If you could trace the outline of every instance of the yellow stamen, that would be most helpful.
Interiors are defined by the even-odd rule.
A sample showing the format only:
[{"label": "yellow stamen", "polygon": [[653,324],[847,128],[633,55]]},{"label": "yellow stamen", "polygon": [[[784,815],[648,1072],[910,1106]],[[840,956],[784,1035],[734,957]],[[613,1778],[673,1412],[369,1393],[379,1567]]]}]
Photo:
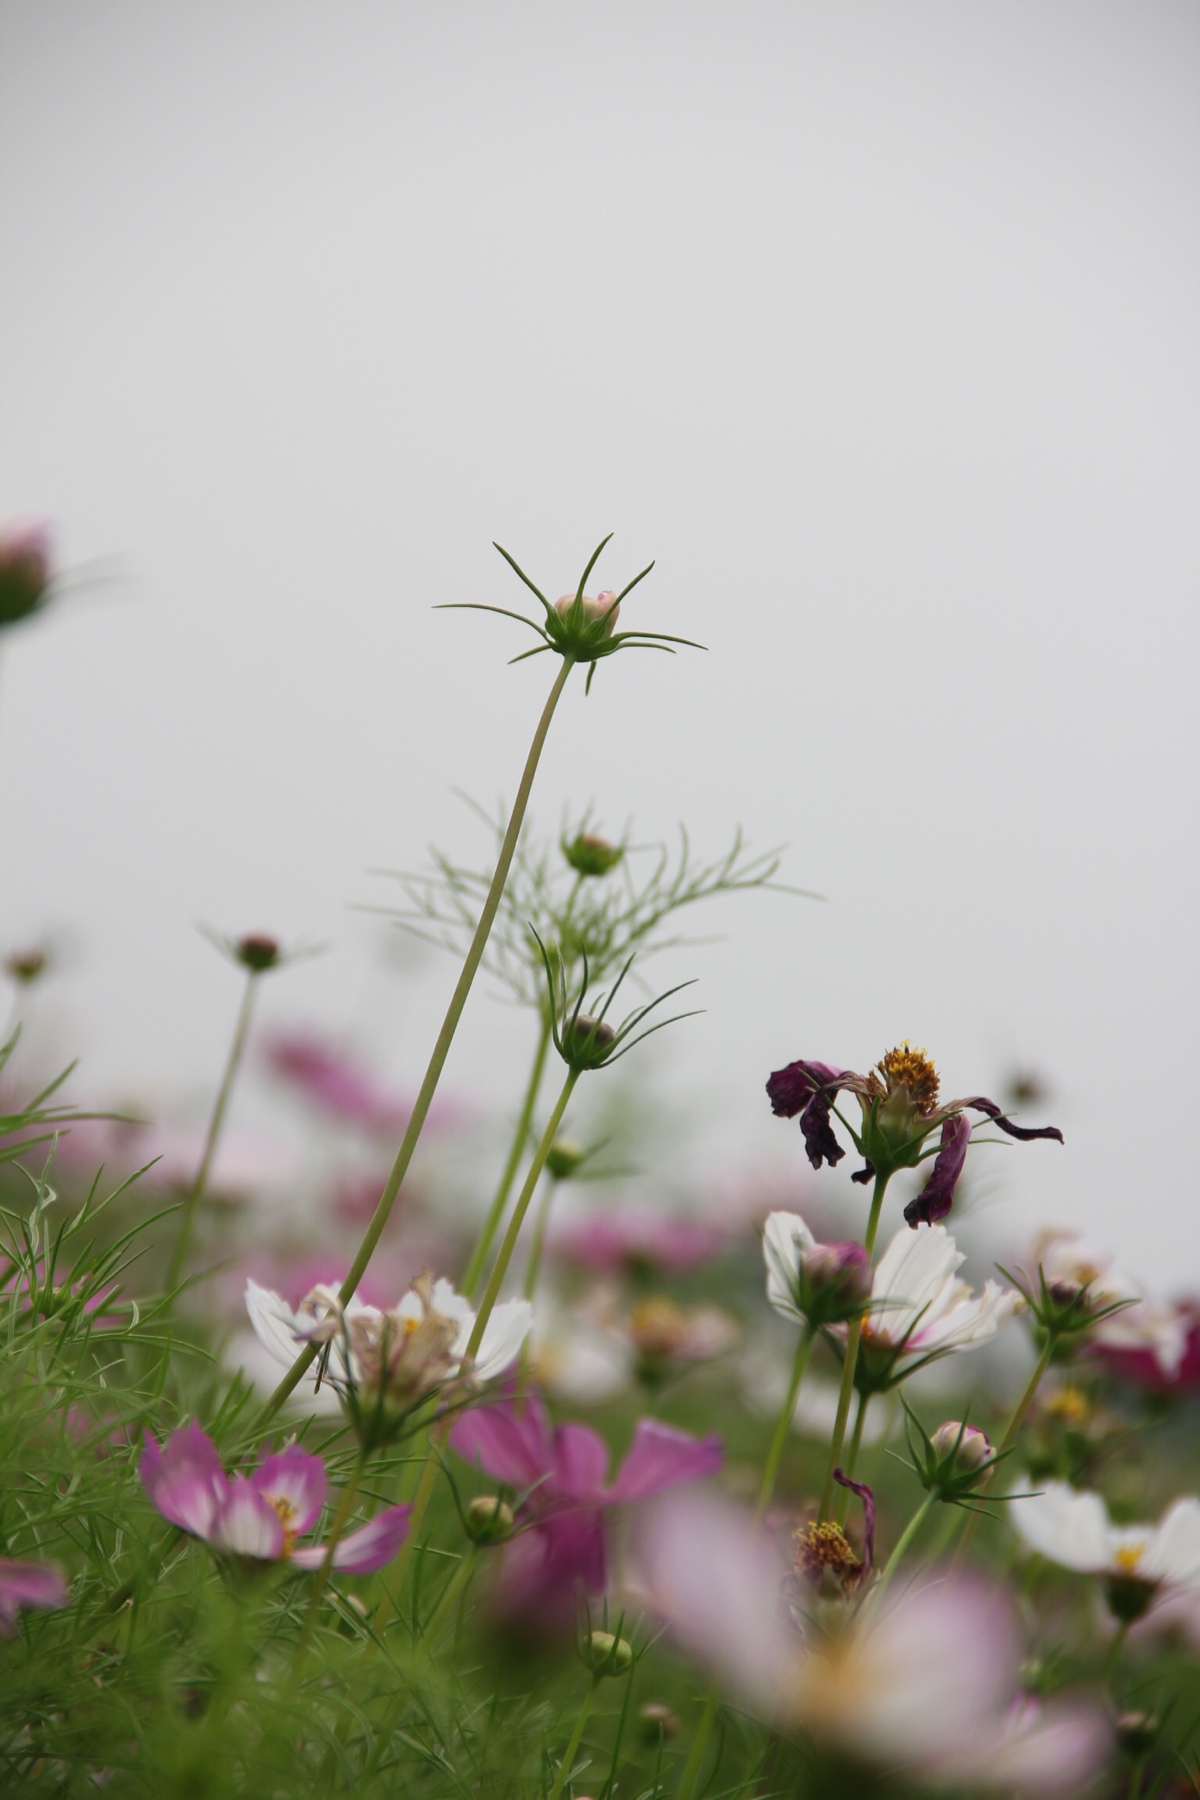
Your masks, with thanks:
[{"label": "yellow stamen", "polygon": [[1126,1545],[1117,1549],[1114,1559],[1117,1565],[1124,1574],[1135,1575],[1144,1550],[1144,1545]]},{"label": "yellow stamen", "polygon": [[884,1079],[889,1093],[901,1086],[907,1089],[912,1101],[923,1114],[934,1110],[938,1098],[939,1078],[935,1067],[924,1049],[912,1046],[906,1039],[901,1046],[886,1053],[877,1066]]},{"label": "yellow stamen", "polygon": [[814,1584],[828,1571],[844,1588],[852,1586],[862,1575],[863,1564],[855,1554],[841,1527],[831,1522],[816,1522],[800,1528],[793,1534],[796,1546],[795,1571]]},{"label": "yellow stamen", "polygon": [[298,1533],[292,1523],[297,1515],[292,1503],[283,1495],[266,1495],[267,1502],[277,1513],[284,1531],[284,1541],[282,1557],[290,1557]]}]

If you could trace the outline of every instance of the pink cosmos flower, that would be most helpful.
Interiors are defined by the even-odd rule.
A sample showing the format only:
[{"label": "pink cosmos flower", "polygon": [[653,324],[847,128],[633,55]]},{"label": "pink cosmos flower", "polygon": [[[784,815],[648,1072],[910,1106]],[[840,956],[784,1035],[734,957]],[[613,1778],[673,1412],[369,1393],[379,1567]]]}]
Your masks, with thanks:
[{"label": "pink cosmos flower", "polygon": [[507,1547],[500,1597],[501,1610],[549,1627],[570,1623],[579,1589],[599,1594],[608,1584],[605,1519],[611,1508],[640,1501],[716,1472],[724,1458],[721,1439],[715,1435],[700,1439],[648,1418],[638,1422],[630,1448],[613,1482],[605,1483],[610,1451],[602,1438],[587,1426],[571,1423],[552,1427],[542,1401],[533,1394],[520,1406],[512,1401],[467,1412],[456,1423],[449,1438],[453,1450],[495,1480],[525,1495],[516,1510],[518,1534]]},{"label": "pink cosmos flower", "polygon": [[712,1496],[678,1494],[650,1509],[639,1529],[639,1552],[648,1603],[682,1644],[717,1674],[742,1704],[783,1731],[802,1733],[838,1761],[893,1772],[930,1786],[1017,1789],[1024,1795],[1071,1796],[1086,1789],[1104,1762],[1110,1733],[1099,1711],[1069,1702],[1033,1703],[1019,1689],[1021,1646],[1014,1609],[1004,1594],[970,1579],[942,1578],[860,1609],[837,1636],[800,1637],[779,1597],[784,1576],[776,1551],[747,1515]]},{"label": "pink cosmos flower", "polygon": [[[317,1032],[296,1029],[276,1032],[266,1043],[263,1054],[268,1068],[310,1106],[334,1121],[390,1136],[403,1129],[411,1113],[411,1100],[385,1089],[369,1070]],[[447,1107],[433,1108],[432,1124],[436,1128],[440,1117],[444,1123]]]},{"label": "pink cosmos flower", "polygon": [[[164,1449],[148,1437],[140,1462],[140,1476],[150,1499],[163,1516],[189,1534],[205,1541],[216,1553],[265,1562],[288,1562],[301,1569],[319,1569],[327,1553],[322,1545],[295,1547],[295,1540],[310,1531],[320,1515],[328,1486],[324,1461],[293,1443],[280,1453],[268,1456],[251,1475],[225,1476],[214,1443],[194,1422],[173,1432]],[[390,1506],[337,1542],[331,1566],[354,1574],[372,1573],[392,1560],[407,1533],[409,1506]]]},{"label": "pink cosmos flower", "polygon": [[0,1636],[11,1637],[15,1634],[19,1610],[33,1608],[57,1608],[66,1604],[67,1588],[63,1573],[52,1567],[0,1558]]},{"label": "pink cosmos flower", "polygon": [[[1175,1352],[1164,1357],[1160,1318],[1145,1319],[1140,1308],[1134,1306],[1101,1325],[1088,1347],[1118,1379],[1147,1390],[1168,1393],[1193,1393],[1200,1390],[1200,1300],[1190,1299],[1175,1303],[1169,1310],[1173,1319],[1172,1337],[1182,1335],[1176,1361]],[[1145,1324],[1154,1329],[1154,1338],[1126,1336],[1126,1332],[1139,1330]],[[1115,1329],[1124,1322],[1125,1333]]]},{"label": "pink cosmos flower", "polygon": [[564,1228],[552,1239],[552,1252],[559,1258],[601,1273],[613,1275],[655,1276],[686,1271],[700,1266],[720,1255],[727,1246],[727,1234],[716,1225],[689,1219],[664,1211],[631,1208],[595,1216]]}]

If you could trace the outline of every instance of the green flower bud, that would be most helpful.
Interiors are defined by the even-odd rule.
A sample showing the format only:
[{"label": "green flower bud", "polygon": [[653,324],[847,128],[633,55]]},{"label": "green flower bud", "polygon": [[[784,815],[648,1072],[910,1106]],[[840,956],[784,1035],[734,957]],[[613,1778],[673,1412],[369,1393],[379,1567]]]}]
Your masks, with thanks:
[{"label": "green flower bud", "polygon": [[570,1178],[586,1158],[588,1151],[576,1141],[565,1137],[555,1138],[547,1155],[545,1166],[553,1178],[561,1180]]},{"label": "green flower bud", "polygon": [[570,866],[579,874],[586,877],[600,877],[611,871],[623,857],[623,847],[615,846],[597,834],[580,832],[569,842],[564,840],[561,846],[564,857]]},{"label": "green flower bud", "polygon": [[606,1676],[618,1677],[627,1673],[633,1662],[633,1651],[628,1642],[612,1633],[601,1630],[592,1630],[585,1638],[581,1646],[582,1659],[586,1667],[597,1677]]},{"label": "green flower bud", "polygon": [[569,1020],[564,1023],[562,1034],[562,1048],[565,1059],[574,1067],[588,1069],[602,1066],[617,1035],[613,1027],[582,1012],[573,1022]]},{"label": "green flower bud", "polygon": [[261,973],[274,968],[280,959],[280,947],[276,939],[266,934],[248,934],[237,941],[234,949],[237,960],[246,968],[255,973]]},{"label": "green flower bud", "polygon": [[512,1535],[514,1528],[514,1515],[511,1506],[497,1495],[484,1495],[472,1499],[467,1505],[465,1517],[468,1534],[476,1544],[488,1545],[502,1542]]}]

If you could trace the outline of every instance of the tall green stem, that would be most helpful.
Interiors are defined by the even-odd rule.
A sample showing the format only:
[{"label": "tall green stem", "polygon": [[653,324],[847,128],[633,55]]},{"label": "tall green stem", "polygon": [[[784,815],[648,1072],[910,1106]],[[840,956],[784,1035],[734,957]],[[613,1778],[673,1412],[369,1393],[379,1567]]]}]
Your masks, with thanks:
[{"label": "tall green stem", "polygon": [[457,1568],[447,1583],[443,1593],[425,1627],[423,1635],[430,1640],[434,1638],[438,1629],[445,1619],[458,1596],[463,1593],[474,1571],[478,1554],[478,1546],[472,1542],[460,1558]]},{"label": "tall green stem", "polygon": [[260,971],[251,969],[247,974],[233,1036],[221,1081],[216,1096],[198,1168],[184,1201],[179,1228],[166,1279],[166,1291],[170,1295],[182,1276],[190,1243],[196,1212],[207,1187],[225,1117],[241,1063],[249,1030]]},{"label": "tall green stem", "polygon": [[[867,1409],[870,1401],[870,1394],[859,1392],[854,1426],[843,1466],[844,1475],[854,1478],[862,1443]],[[851,1490],[841,1486],[835,1508],[837,1524],[843,1524],[848,1510]]]},{"label": "tall green stem", "polygon": [[559,1767],[559,1771],[547,1800],[559,1800],[567,1778],[574,1763],[586,1724],[590,1716],[599,1682],[598,1677],[593,1677],[579,1714],[570,1740]]},{"label": "tall green stem", "polygon": [[779,1467],[791,1424],[797,1398],[810,1355],[814,1333],[808,1326],[800,1337],[795,1354],[786,1397],[775,1428],[764,1467],[754,1518],[760,1519],[764,1516],[773,1495]]},{"label": "tall green stem", "polygon": [[535,1297],[539,1277],[545,1237],[558,1183],[552,1174],[548,1180],[536,1215],[525,1272],[523,1288],[524,1297],[532,1303]]},{"label": "tall green stem", "polygon": [[875,1607],[892,1580],[896,1571],[938,1498],[937,1490],[930,1490],[921,1505],[909,1521],[891,1553],[878,1583],[870,1596],[869,1605]]},{"label": "tall green stem", "polygon": [[476,1356],[518,1240],[525,1216],[579,1076],[578,1069],[570,1069],[549,1120],[544,1130],[515,1206],[483,1296],[466,1352],[468,1359]]},{"label": "tall green stem", "polygon": [[[1054,1334],[1049,1334],[1031,1377],[1015,1408],[997,1452],[997,1459],[1004,1455],[1012,1446],[1040,1385],[1052,1357],[1056,1342]],[[973,1511],[967,1523],[954,1560],[954,1568],[960,1567],[972,1542],[981,1515],[980,1511]],[[985,1498],[992,1484],[995,1473],[993,1469],[976,1490],[981,1501]]]},{"label": "tall green stem", "polygon": [[543,1076],[551,1035],[549,1014],[542,1010],[537,1047],[520,1114],[502,1175],[463,1279],[462,1292],[473,1298],[506,1208],[525,1148],[531,1134],[532,1120]]},{"label": "tall green stem", "polygon": [[[435,1044],[398,1153],[371,1221],[338,1295],[343,1306],[353,1296],[390,1216],[420,1136],[458,1024],[489,937],[519,837],[539,761],[555,709],[574,664],[572,657],[564,657],[540,716],[521,777],[496,866],[470,946]],[[263,1409],[256,1425],[265,1425],[285,1402],[317,1354],[317,1346],[309,1345],[302,1351]]]},{"label": "tall green stem", "polygon": [[[854,1377],[862,1331],[863,1320],[861,1316],[849,1322],[844,1365],[830,1456],[820,1503],[819,1516],[823,1520],[829,1516],[834,1490],[834,1471],[840,1462],[854,1383]],[[884,1197],[889,1177],[888,1172],[876,1175],[864,1245],[869,1257],[873,1251]]]},{"label": "tall green stem", "polygon": [[296,1650],[292,1671],[293,1681],[298,1677],[309,1649],[320,1604],[327,1586],[334,1556],[357,1496],[365,1466],[365,1456],[360,1452],[350,1479],[344,1487],[330,1530],[323,1559],[316,1573],[300,1639]]},{"label": "tall green stem", "polygon": [[707,1692],[703,1710],[689,1756],[681,1779],[677,1800],[693,1800],[707,1747],[718,1712],[720,1697],[720,1684],[714,1680]]}]

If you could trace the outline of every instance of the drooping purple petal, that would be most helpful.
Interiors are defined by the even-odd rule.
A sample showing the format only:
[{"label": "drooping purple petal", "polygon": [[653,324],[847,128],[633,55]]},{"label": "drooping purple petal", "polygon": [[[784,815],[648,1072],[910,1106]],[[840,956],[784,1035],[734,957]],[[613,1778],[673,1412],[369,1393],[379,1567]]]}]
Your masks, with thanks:
[{"label": "drooping purple petal", "polygon": [[0,1558],[0,1636],[11,1637],[15,1632],[19,1611],[23,1608],[56,1608],[67,1604],[67,1586],[62,1573],[54,1567]]},{"label": "drooping purple petal", "polygon": [[960,1107],[975,1110],[984,1114],[1009,1136],[1022,1141],[1041,1139],[1052,1139],[1063,1144],[1064,1138],[1060,1129],[1055,1127],[1029,1128],[1016,1125],[1005,1116],[1003,1111],[994,1101],[982,1096],[974,1096],[955,1103]]},{"label": "drooping purple petal", "polygon": [[[371,1573],[385,1566],[395,1557],[407,1533],[411,1506],[406,1504],[386,1508],[369,1521],[341,1538],[336,1547],[331,1567],[355,1574]],[[295,1550],[290,1559],[295,1566],[306,1569],[316,1569],[323,1563],[327,1546],[317,1545]]]},{"label": "drooping purple petal", "polygon": [[547,1490],[576,1500],[595,1503],[601,1499],[609,1460],[608,1446],[596,1432],[584,1425],[569,1423],[556,1428],[553,1435],[554,1455],[554,1468]]},{"label": "drooping purple petal", "polygon": [[876,1171],[873,1164],[868,1160],[861,1169],[854,1171],[851,1175],[851,1181],[856,1184],[865,1185],[875,1179]]},{"label": "drooping purple petal", "polygon": [[830,1123],[830,1107],[845,1079],[853,1073],[814,1061],[800,1060],[772,1073],[765,1086],[776,1116],[791,1117],[801,1114],[801,1128],[808,1156],[813,1167],[819,1169],[826,1161],[832,1168],[846,1153],[838,1143]]},{"label": "drooping purple petal", "polygon": [[164,1517],[192,1535],[211,1541],[213,1527],[228,1494],[228,1485],[214,1444],[194,1421],[174,1432],[162,1450],[151,1436],[147,1438],[140,1461],[139,1473],[149,1498]]},{"label": "drooping purple petal", "polygon": [[955,1113],[945,1120],[941,1129],[939,1150],[928,1182],[920,1194],[905,1207],[904,1218],[913,1230],[922,1224],[932,1225],[944,1219],[951,1210],[956,1184],[963,1167],[971,1136],[971,1126],[963,1113]]},{"label": "drooping purple petal", "polygon": [[544,1406],[535,1395],[529,1395],[519,1411],[512,1401],[472,1408],[461,1415],[452,1428],[449,1441],[456,1453],[494,1479],[518,1489],[534,1486],[553,1472],[555,1461],[553,1443]]},{"label": "drooping purple petal", "polygon": [[227,1494],[210,1535],[210,1541],[217,1549],[263,1561],[278,1561],[284,1556],[286,1547],[285,1530],[279,1514],[248,1478],[238,1475],[229,1480]]},{"label": "drooping purple petal", "polygon": [[702,1478],[717,1471],[724,1460],[722,1439],[716,1433],[701,1439],[653,1420],[643,1419],[638,1423],[630,1449],[616,1478],[605,1496],[609,1503],[620,1504],[643,1500],[673,1487]]},{"label": "drooping purple petal", "polygon": [[272,1505],[282,1501],[288,1509],[287,1528],[295,1534],[304,1534],[315,1524],[324,1504],[328,1483],[325,1467],[320,1457],[305,1451],[293,1443],[280,1453],[269,1456],[250,1477],[253,1487]]},{"label": "drooping purple petal", "polygon": [[858,1482],[845,1475],[840,1466],[834,1469],[834,1481],[852,1492],[862,1501],[864,1509],[864,1533],[863,1578],[869,1573],[874,1561],[876,1506],[873,1491],[867,1484]]}]

